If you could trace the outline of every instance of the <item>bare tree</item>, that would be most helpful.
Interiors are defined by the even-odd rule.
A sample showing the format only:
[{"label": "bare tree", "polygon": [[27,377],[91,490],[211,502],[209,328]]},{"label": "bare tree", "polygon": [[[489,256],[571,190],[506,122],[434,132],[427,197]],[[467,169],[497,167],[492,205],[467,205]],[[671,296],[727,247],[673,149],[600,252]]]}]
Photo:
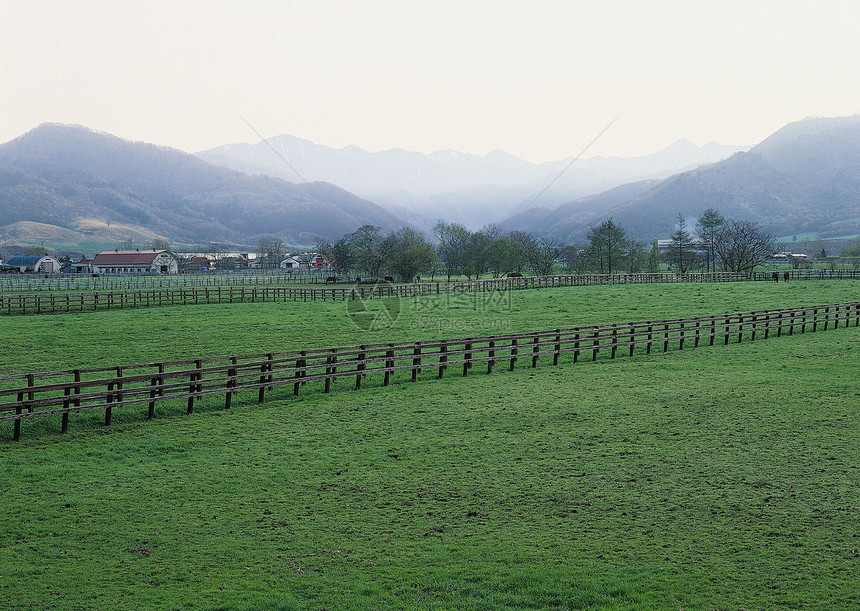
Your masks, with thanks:
[{"label": "bare tree", "polygon": [[564,265],[566,270],[578,274],[584,273],[587,268],[588,262],[587,251],[585,246],[573,245],[567,245],[562,248],[559,259]]},{"label": "bare tree", "polygon": [[271,235],[264,235],[258,241],[258,251],[263,263],[267,267],[277,267],[285,255],[286,249],[286,245],[283,240],[279,237]]},{"label": "bare tree", "polygon": [[751,221],[738,221],[728,220],[716,234],[714,243],[716,255],[724,270],[738,273],[752,270],[757,265],[763,261],[774,252],[774,237],[761,231],[761,226]]},{"label": "bare tree", "polygon": [[472,233],[459,223],[447,223],[440,220],[434,227],[434,235],[437,241],[436,251],[439,259],[443,265],[449,281],[453,275],[459,272],[464,266],[467,247]]},{"label": "bare tree", "polygon": [[166,239],[162,238],[154,238],[150,243],[151,248],[155,250],[170,250],[170,244]]},{"label": "bare tree", "polygon": [[526,243],[525,252],[525,256],[529,267],[536,276],[545,276],[551,274],[553,267],[560,256],[562,248],[560,243],[554,240],[544,237],[537,239],[531,239]]}]

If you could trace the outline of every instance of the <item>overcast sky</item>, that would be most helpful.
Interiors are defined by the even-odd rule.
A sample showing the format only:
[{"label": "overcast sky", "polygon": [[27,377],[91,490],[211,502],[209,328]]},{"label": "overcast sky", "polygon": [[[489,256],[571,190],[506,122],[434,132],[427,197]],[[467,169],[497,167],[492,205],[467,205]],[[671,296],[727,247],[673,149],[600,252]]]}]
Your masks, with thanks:
[{"label": "overcast sky", "polygon": [[353,144],[374,152],[396,147],[427,153],[448,148],[482,156],[498,148],[533,162],[575,157],[617,116],[617,120],[584,156],[631,156],[652,153],[685,136],[699,146],[715,140],[721,144],[754,145],[787,123],[809,116],[844,116],[860,112],[860,82],[855,65],[860,54],[860,3],[855,0],[586,1],[428,0],[195,1],[1,0],[0,5],[0,142],[11,140],[43,122],[76,123],[123,137],[195,152],[228,143],[260,141],[248,124],[265,137],[286,133],[337,148]]}]

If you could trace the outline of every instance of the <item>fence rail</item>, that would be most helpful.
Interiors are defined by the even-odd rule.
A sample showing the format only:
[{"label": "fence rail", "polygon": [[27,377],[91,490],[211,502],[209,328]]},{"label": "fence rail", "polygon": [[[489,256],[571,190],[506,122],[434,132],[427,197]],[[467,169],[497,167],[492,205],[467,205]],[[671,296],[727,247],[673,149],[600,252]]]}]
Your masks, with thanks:
[{"label": "fence rail", "polygon": [[57,314],[148,307],[201,304],[290,301],[340,301],[386,297],[414,297],[457,292],[480,292],[604,284],[614,284],[684,282],[731,282],[750,279],[748,275],[729,273],[688,274],[605,274],[536,276],[448,282],[432,282],[401,284],[382,283],[317,287],[253,286],[156,288],[114,291],[46,292],[30,294],[0,294],[0,315]]},{"label": "fence rail", "polygon": [[77,291],[81,290],[100,291],[141,289],[148,288],[242,286],[301,284],[322,284],[331,273],[315,270],[272,271],[267,273],[258,270],[252,273],[197,273],[173,275],[118,275],[102,274],[95,276],[89,274],[11,275],[0,275],[0,292],[53,291]]},{"label": "fence rail", "polygon": [[[240,287],[306,284],[325,284],[331,272],[298,270],[293,272],[247,273],[212,273],[169,275],[103,275],[96,277],[75,274],[29,275],[0,275],[0,293],[55,292],[78,291],[102,292],[143,289],[205,287]],[[860,269],[844,269],[820,270],[801,270],[759,271],[740,274],[727,272],[676,274],[672,273],[642,274],[593,274],[557,275],[564,278],[579,277],[578,283],[676,282],[683,281],[772,280],[775,272],[782,281],[787,273],[790,280],[833,279],[860,279]]]},{"label": "fence rail", "polygon": [[329,393],[339,381],[359,390],[367,376],[379,376],[386,387],[397,374],[415,382],[428,373],[440,379],[448,372],[465,376],[480,365],[489,374],[497,368],[512,370],[522,361],[535,368],[541,359],[551,359],[555,366],[566,356],[574,363],[584,359],[594,361],[601,354],[613,360],[619,354],[633,356],[636,350],[647,354],[685,348],[745,341],[860,325],[860,302],[671,320],[625,323],[447,340],[376,344],[274,353],[12,375],[0,377],[0,422],[13,422],[13,440],[20,439],[22,421],[59,415],[61,432],[68,430],[70,413],[103,409],[105,425],[110,425],[114,409],[132,406],[146,406],[148,419],[154,417],[156,404],[167,401],[183,401],[189,414],[193,412],[195,403],[206,397],[222,396],[227,410],[238,392],[255,392],[261,404],[269,390],[292,385],[296,397],[306,384],[319,381],[322,392]]}]

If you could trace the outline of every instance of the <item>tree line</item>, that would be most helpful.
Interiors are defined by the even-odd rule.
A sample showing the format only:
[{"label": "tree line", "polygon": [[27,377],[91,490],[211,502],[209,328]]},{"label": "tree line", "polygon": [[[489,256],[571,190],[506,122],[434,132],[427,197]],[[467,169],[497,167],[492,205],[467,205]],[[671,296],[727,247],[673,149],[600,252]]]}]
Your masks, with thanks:
[{"label": "tree line", "polygon": [[405,228],[384,235],[379,227],[367,224],[335,241],[318,238],[314,245],[316,252],[325,257],[336,274],[354,273],[362,277],[375,278],[386,276],[408,281],[419,275],[464,276],[471,280],[486,275],[498,277],[508,274],[548,275],[559,267],[570,273],[620,273],[658,272],[666,266],[677,273],[721,270],[735,272],[750,271],[774,252],[774,239],[753,222],[727,219],[714,209],[707,209],[695,223],[695,233],[691,232],[684,216],[679,214],[675,230],[662,250],[656,240],[650,244],[634,239],[611,218],[588,230],[586,244],[564,244],[557,240],[491,224],[477,231],[471,231],[459,223],[437,222],[433,229],[433,243],[419,230]]}]

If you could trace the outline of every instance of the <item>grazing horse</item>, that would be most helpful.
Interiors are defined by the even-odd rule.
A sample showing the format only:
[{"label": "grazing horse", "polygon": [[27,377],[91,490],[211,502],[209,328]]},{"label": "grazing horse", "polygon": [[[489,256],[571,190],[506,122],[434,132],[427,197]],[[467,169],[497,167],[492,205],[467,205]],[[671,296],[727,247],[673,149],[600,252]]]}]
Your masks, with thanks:
[{"label": "grazing horse", "polygon": [[421,277],[420,276],[416,276],[415,279],[415,283],[419,283],[419,285],[421,281]]},{"label": "grazing horse", "polygon": [[337,282],[337,278],[334,276],[330,276],[325,279],[325,283],[327,284],[331,283],[335,283]]},{"label": "grazing horse", "polygon": [[383,280],[386,282],[392,283],[394,282],[394,278],[391,276],[385,276]]},{"label": "grazing horse", "polygon": [[779,281],[779,273],[777,272],[772,272],[772,281],[777,282]]},{"label": "grazing horse", "polygon": [[783,278],[785,282],[788,282],[790,279],[790,272],[786,271],[785,271],[783,275]]},{"label": "grazing horse", "polygon": [[521,278],[523,277],[522,273],[516,272],[511,272],[507,274],[508,279],[509,278]]}]

